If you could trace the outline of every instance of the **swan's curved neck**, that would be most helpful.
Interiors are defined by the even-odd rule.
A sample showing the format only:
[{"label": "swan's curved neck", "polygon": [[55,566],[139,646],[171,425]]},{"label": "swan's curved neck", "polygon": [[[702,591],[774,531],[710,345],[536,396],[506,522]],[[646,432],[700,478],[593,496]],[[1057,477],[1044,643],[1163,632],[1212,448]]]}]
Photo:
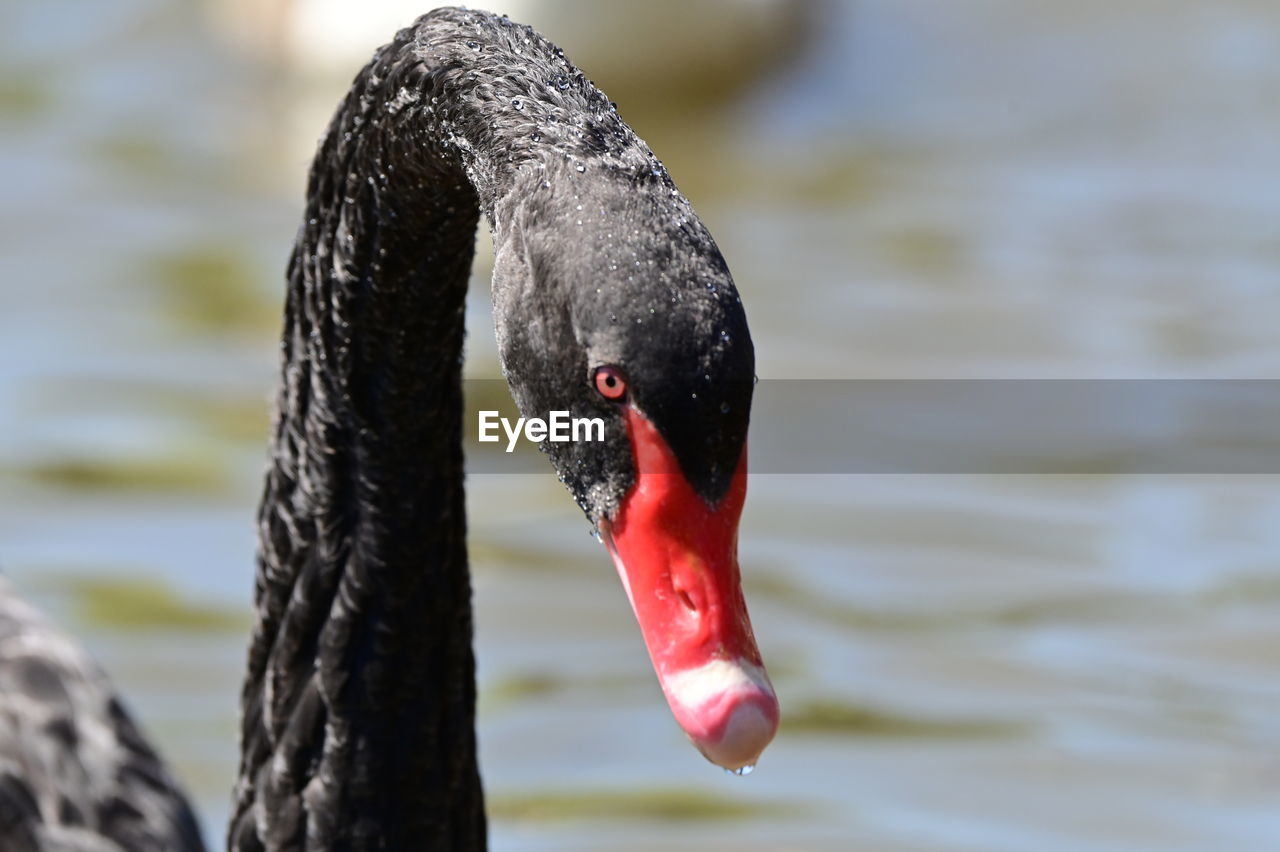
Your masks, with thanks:
[{"label": "swan's curved neck", "polygon": [[523,198],[570,176],[621,186],[671,186],[660,163],[617,117],[603,95],[533,30],[484,13],[442,8],[399,33],[358,76],[319,147],[309,180],[306,216],[290,260],[278,414],[259,522],[260,551],[256,596],[257,620],[243,695],[242,760],[229,839],[233,849],[334,849],[483,848],[485,827],[473,729],[475,696],[470,585],[466,562],[461,439],[461,359],[464,299],[479,214],[489,216],[499,248],[517,245]]},{"label": "swan's curved neck", "polygon": [[272,451],[259,518],[260,550],[256,597],[257,618],[243,697],[242,763],[229,839],[233,848],[423,848],[481,848],[484,844],[484,818],[473,731],[475,693],[462,479],[460,367],[464,299],[479,212],[490,213],[509,192],[516,165],[532,157],[564,157],[553,143],[520,131],[532,77],[578,74],[526,27],[504,42],[508,62],[514,45],[526,49],[526,66],[499,80],[480,60],[494,45],[496,20],[447,9],[400,33],[357,78],[319,148],[311,173],[305,218],[289,266],[281,385]]}]

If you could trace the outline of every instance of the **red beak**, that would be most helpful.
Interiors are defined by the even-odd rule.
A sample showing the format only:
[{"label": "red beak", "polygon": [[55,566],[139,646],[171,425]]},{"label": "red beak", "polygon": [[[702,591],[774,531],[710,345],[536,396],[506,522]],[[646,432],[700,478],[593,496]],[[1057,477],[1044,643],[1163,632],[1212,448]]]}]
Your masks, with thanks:
[{"label": "red beak", "polygon": [[741,588],[737,556],[737,531],[746,491],[746,457],[745,450],[726,495],[712,507],[697,494],[682,473],[674,454],[651,421],[628,405],[626,419],[636,470],[636,483],[624,499],[613,522],[601,521],[601,531],[629,598],[659,680],[675,718],[692,742],[710,761],[732,771],[752,766],[777,731],[779,706],[755,641]]}]

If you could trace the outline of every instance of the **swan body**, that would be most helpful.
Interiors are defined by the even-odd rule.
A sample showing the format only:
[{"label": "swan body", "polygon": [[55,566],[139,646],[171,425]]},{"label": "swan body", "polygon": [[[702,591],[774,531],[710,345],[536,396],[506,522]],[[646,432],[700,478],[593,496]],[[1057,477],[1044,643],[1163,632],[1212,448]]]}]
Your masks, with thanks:
[{"label": "swan body", "polygon": [[136,727],[99,668],[78,645],[52,625],[41,613],[18,597],[7,580],[0,578],[0,849],[9,852],[203,852],[204,846],[192,810],[175,779]]}]

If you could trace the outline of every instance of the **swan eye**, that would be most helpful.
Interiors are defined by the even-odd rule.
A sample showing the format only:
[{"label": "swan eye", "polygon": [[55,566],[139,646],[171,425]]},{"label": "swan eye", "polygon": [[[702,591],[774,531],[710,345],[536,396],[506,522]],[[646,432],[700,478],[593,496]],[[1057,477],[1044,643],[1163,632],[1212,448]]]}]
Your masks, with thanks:
[{"label": "swan eye", "polygon": [[594,374],[594,384],[597,392],[607,399],[612,400],[618,400],[626,395],[626,382],[618,368],[611,366],[597,368]]}]

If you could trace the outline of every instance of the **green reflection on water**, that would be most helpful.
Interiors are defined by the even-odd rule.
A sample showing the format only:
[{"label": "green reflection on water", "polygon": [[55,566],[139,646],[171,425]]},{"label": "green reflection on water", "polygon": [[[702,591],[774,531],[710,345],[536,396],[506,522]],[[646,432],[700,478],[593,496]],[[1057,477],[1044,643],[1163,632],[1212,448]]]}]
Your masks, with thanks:
[{"label": "green reflection on water", "polygon": [[649,695],[651,691],[652,674],[644,670],[637,670],[629,674],[616,673],[612,674],[581,675],[571,678],[548,672],[524,672],[505,677],[481,688],[479,701],[481,711],[485,713],[504,711],[524,702],[569,691],[584,692],[615,697],[642,690],[644,695]]},{"label": "green reflection on water", "polygon": [[84,491],[175,492],[209,495],[230,493],[231,483],[224,469],[213,459],[192,453],[139,458],[110,458],[64,457],[14,466],[0,472],[48,485]]},{"label": "green reflection on water", "polygon": [[551,694],[564,689],[566,685],[563,679],[548,673],[527,673],[506,678],[481,692],[480,701],[482,708],[499,709],[527,700]]},{"label": "green reflection on water", "polygon": [[44,577],[42,583],[53,591],[67,595],[71,600],[75,617],[78,622],[91,627],[125,631],[180,630],[188,632],[217,633],[227,632],[242,633],[251,625],[248,614],[238,609],[189,600],[164,581],[141,577],[92,577],[64,574]]},{"label": "green reflection on water", "polygon": [[822,699],[802,704],[796,709],[785,709],[780,727],[784,734],[831,735],[889,738],[1000,739],[1020,737],[1028,734],[1028,725],[1014,722],[976,719],[932,719],[906,715],[829,699]]},{"label": "green reflection on water", "polygon": [[753,801],[718,796],[699,791],[655,789],[652,790],[574,791],[501,794],[489,797],[487,805],[490,815],[497,820],[526,821],[612,820],[676,821],[681,822],[756,819],[795,815],[801,810],[792,804]]},{"label": "green reflection on water", "polygon": [[[941,276],[955,271],[964,258],[965,248],[963,241],[958,235],[934,227],[915,225],[898,229],[883,236],[880,243],[881,248],[897,268],[932,276]],[[943,279],[937,283],[941,286],[955,286],[953,281]]]},{"label": "green reflection on water", "polygon": [[0,78],[0,116],[12,120],[18,120],[34,118],[46,112],[53,104],[55,98],[48,79],[31,73],[21,74],[11,72]]},{"label": "green reflection on water", "polygon": [[1107,588],[1092,592],[1067,593],[982,607],[963,606],[912,611],[863,607],[831,599],[774,574],[760,574],[750,579],[749,594],[837,626],[855,630],[912,632],[974,630],[988,628],[1026,628],[1054,624],[1090,624],[1169,620],[1188,617],[1202,604],[1228,604],[1243,600],[1255,600],[1270,593],[1280,597],[1279,584],[1260,577],[1244,585],[1233,585],[1196,598],[1177,595]]},{"label": "green reflection on water", "polygon": [[[513,543],[491,538],[472,537],[468,543],[469,555],[473,568],[486,571],[513,572],[523,574],[534,572],[542,574],[565,576],[595,576],[608,568],[607,555],[602,548],[599,554],[587,556],[568,550],[553,549],[530,543]],[[561,487],[557,481],[547,477],[557,489]]]},{"label": "green reflection on water", "polygon": [[173,152],[158,135],[154,129],[149,128],[144,132],[118,134],[95,140],[89,147],[88,153],[100,160],[110,173],[118,175],[123,173],[133,177],[145,177],[158,178],[176,173],[178,169]]},{"label": "green reflection on water", "polygon": [[192,246],[154,258],[149,265],[150,276],[159,288],[175,320],[192,329],[208,332],[239,332],[257,335],[275,335],[280,327],[280,304],[265,281],[264,275],[239,246],[210,244]]},{"label": "green reflection on water", "polygon": [[118,378],[78,378],[72,377],[44,383],[31,393],[25,401],[26,409],[37,414],[78,414],[121,413],[150,416],[174,415],[185,421],[184,432],[189,434],[198,430],[216,438],[258,446],[265,445],[269,431],[271,406],[266,391],[239,394],[140,379]]}]

